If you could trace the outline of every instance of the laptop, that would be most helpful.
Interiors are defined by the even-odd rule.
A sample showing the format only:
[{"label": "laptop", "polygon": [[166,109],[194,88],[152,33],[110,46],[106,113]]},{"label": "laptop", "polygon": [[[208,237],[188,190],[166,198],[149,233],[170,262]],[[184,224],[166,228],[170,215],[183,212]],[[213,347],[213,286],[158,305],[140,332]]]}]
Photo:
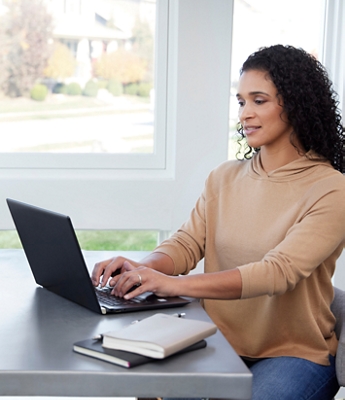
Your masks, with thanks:
[{"label": "laptop", "polygon": [[37,284],[58,295],[87,308],[92,311],[103,314],[118,313],[183,306],[191,302],[190,300],[182,297],[159,297],[150,292],[142,294],[131,300],[127,300],[110,295],[111,288],[107,287],[103,289],[95,288],[92,284],[85,260],[79,245],[71,220],[68,216],[44,209],[12,199],[6,199],[9,208],[27,259]]}]

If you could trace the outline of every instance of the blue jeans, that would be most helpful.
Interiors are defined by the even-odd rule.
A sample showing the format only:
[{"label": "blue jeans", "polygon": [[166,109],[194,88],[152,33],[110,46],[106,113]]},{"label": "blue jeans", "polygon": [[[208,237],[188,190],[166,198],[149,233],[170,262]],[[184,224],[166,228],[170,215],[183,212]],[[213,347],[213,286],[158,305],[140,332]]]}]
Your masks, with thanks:
[{"label": "blue jeans", "polygon": [[[339,387],[335,370],[335,357],[330,356],[330,366],[323,366],[304,359],[291,357],[283,357],[262,359],[255,362],[244,361],[253,374],[253,383],[252,400],[332,400],[338,391]],[[172,400],[170,399],[164,398],[164,400]]]},{"label": "blue jeans", "polygon": [[330,366],[323,366],[304,359],[291,357],[283,357],[263,359],[255,362],[245,362],[253,374],[253,391],[252,400],[332,400],[339,389],[339,385],[336,377],[335,366],[335,357],[330,356]]}]

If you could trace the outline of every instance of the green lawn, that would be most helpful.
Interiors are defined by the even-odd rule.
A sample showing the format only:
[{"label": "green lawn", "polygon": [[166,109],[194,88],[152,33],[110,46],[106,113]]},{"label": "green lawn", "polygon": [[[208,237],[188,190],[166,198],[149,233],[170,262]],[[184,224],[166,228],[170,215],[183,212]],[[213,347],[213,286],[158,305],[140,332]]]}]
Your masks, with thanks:
[{"label": "green lawn", "polygon": [[[120,250],[125,251],[129,250],[134,251],[151,251],[156,247],[158,238],[158,233],[154,231],[78,231],[76,232],[79,243],[82,249],[87,250]],[[22,247],[16,231],[0,231],[0,249],[17,249]]]}]

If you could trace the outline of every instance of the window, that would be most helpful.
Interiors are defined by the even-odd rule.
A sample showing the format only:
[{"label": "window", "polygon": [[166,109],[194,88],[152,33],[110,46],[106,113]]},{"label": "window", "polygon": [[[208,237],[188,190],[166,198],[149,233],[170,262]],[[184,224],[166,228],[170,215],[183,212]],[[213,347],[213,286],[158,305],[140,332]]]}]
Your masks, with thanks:
[{"label": "window", "polygon": [[[76,169],[165,168],[165,150],[166,128],[165,124],[166,92],[167,22],[168,14],[167,1],[141,0],[134,2],[130,0],[64,0],[63,13],[59,7],[61,0],[46,0],[46,7],[36,0],[29,10],[29,0],[20,0],[19,5],[21,13],[15,13],[14,7],[10,7],[0,16],[3,22],[10,25],[22,18],[28,33],[32,29],[36,35],[43,37],[44,44],[38,45],[33,35],[22,33],[27,44],[24,51],[21,43],[11,43],[13,59],[27,57],[29,68],[19,72],[13,78],[17,91],[15,98],[5,85],[5,96],[1,100],[3,111],[0,117],[0,130],[12,133],[3,138],[1,149],[0,168],[72,168]],[[38,29],[28,22],[24,12],[29,12]],[[22,73],[27,74],[27,80],[32,80],[31,84],[19,81]],[[37,54],[42,54],[40,72],[36,64]],[[161,68],[155,68],[155,63],[160,63]],[[26,97],[28,91],[31,98]]]},{"label": "window", "polygon": [[252,0],[234,0],[234,17],[232,51],[231,85],[230,108],[229,159],[235,158],[237,149],[236,138],[236,131],[238,104],[236,97],[236,91],[240,69],[242,64],[249,55],[261,47],[277,44],[290,45],[301,47],[321,60],[323,49],[325,0],[294,0],[286,1],[264,0],[260,1]]},{"label": "window", "polygon": [[64,0],[64,12],[67,14],[80,14],[81,10],[81,0]]}]

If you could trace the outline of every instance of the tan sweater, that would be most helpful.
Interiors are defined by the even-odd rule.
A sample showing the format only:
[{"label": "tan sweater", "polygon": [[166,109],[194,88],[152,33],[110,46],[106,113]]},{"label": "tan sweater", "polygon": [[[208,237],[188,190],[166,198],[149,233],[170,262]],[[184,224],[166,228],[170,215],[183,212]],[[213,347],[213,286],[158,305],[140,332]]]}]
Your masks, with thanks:
[{"label": "tan sweater", "polygon": [[174,260],[176,274],[186,274],[204,257],[205,273],[220,271],[239,267],[243,284],[241,300],[204,300],[204,308],[240,356],[255,358],[285,356],[301,357],[328,366],[328,353],[335,354],[337,345],[334,329],[335,319],[330,310],[333,294],[331,279],[334,272],[336,260],[344,247],[345,231],[345,177],[325,162],[304,157],[267,174],[261,167],[260,156],[258,153],[251,161],[229,161],[222,164],[209,175],[203,192],[191,214],[190,219],[169,239],[161,244],[155,251],[167,254]]}]

